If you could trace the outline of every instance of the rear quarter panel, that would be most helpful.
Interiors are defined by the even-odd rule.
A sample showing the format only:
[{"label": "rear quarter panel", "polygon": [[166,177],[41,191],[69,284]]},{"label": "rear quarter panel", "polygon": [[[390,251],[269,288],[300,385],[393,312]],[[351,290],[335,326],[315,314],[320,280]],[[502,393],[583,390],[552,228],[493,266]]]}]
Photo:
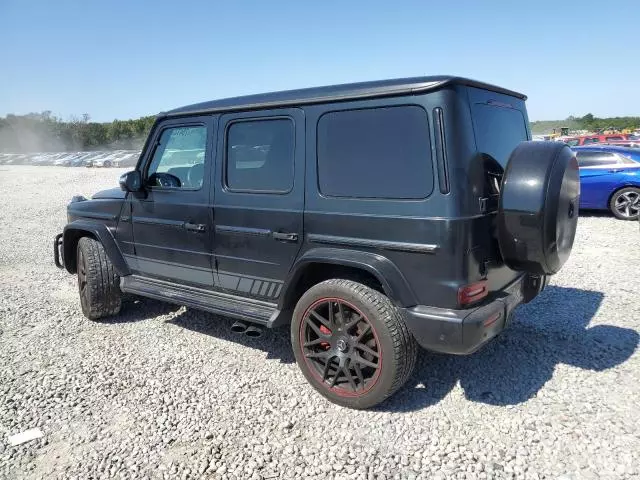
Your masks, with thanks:
[{"label": "rear quarter panel", "polygon": [[608,210],[610,197],[614,192],[622,188],[630,186],[640,187],[640,168],[636,168],[614,173],[609,172],[609,167],[605,168],[584,168],[580,170],[581,192],[580,208],[591,209]]}]

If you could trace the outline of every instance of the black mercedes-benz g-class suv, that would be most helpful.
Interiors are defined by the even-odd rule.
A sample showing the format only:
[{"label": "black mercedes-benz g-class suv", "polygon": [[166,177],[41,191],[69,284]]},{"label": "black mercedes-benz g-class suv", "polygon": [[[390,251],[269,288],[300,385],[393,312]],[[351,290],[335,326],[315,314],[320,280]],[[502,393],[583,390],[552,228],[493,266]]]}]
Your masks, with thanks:
[{"label": "black mercedes-benz g-class suv", "polygon": [[293,350],[299,367],[312,386],[332,401],[348,407],[365,408],[378,404],[402,386],[414,368],[418,345],[433,351],[464,355],[475,351],[507,327],[516,305],[532,300],[546,285],[547,276],[557,272],[570,254],[577,224],[579,193],[578,165],[570,149],[560,142],[531,142],[524,94],[463,78],[438,76],[370,82],[272,93],[200,103],[159,114],[134,171],[122,175],[119,188],[98,193],[90,200],[76,196],[68,206],[68,225],[54,240],[55,264],[77,276],[82,310],[90,320],[118,314],[123,292],[181,304],[238,319],[232,329],[256,335],[263,329],[290,323]]}]

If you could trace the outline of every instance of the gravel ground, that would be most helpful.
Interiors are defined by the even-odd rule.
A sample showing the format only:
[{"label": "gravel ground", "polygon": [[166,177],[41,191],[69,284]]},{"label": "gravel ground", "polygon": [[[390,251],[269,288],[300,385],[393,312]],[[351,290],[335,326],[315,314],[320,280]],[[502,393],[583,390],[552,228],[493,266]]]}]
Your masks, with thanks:
[{"label": "gravel ground", "polygon": [[[4,166],[0,168],[0,424],[0,478],[34,478],[185,478],[408,478],[511,478],[614,479],[640,477],[640,356],[637,351],[640,314],[636,282],[640,261],[638,224],[592,215],[580,219],[576,245],[571,259],[537,300],[519,309],[510,329],[479,353],[469,357],[451,357],[422,353],[415,373],[404,389],[378,408],[364,412],[350,411],[327,402],[308,385],[294,363],[286,329],[270,331],[258,340],[230,334],[230,319],[146,300],[126,304],[122,316],[105,323],[92,323],[81,315],[74,278],[55,268],[52,261],[52,237],[65,225],[65,205],[73,194],[88,194],[116,184],[120,170]],[[42,428],[45,438],[11,448],[6,436],[34,427]]]}]

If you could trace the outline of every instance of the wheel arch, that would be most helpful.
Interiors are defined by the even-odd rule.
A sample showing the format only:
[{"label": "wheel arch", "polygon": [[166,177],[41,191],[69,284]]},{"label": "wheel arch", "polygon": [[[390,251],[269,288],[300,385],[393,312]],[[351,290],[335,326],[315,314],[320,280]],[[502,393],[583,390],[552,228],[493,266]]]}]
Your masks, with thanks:
[{"label": "wheel arch", "polygon": [[[297,301],[308,288],[315,284],[336,276],[360,281],[375,289],[381,290],[394,304],[404,307],[412,306],[418,304],[415,295],[408,282],[394,263],[386,257],[376,253],[328,248],[317,248],[305,252],[295,263],[291,270],[285,283],[285,288],[278,302],[278,308],[282,311],[292,311]],[[315,273],[324,269],[325,275]]]},{"label": "wheel arch", "polygon": [[616,193],[626,188],[633,188],[640,189],[640,184],[629,182],[627,182],[623,184],[616,185],[609,195],[607,199],[606,205],[606,209],[609,210],[610,208],[610,203]]},{"label": "wheel arch", "polygon": [[125,260],[111,232],[106,225],[84,220],[77,220],[65,226],[63,234],[63,257],[65,269],[70,273],[76,273],[77,257],[77,245],[80,238],[85,237],[93,238],[101,243],[106,253],[119,276],[129,275],[131,273]]}]

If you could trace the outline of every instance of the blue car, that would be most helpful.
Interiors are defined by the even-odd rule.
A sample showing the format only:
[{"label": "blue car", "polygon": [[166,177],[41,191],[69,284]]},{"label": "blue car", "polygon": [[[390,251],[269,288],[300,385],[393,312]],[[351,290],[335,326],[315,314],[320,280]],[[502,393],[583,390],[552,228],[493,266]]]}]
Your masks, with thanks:
[{"label": "blue car", "polygon": [[610,210],[618,219],[631,220],[638,219],[640,212],[640,151],[636,149],[603,145],[599,146],[573,147],[572,149],[576,154],[580,170],[581,194],[580,209]]}]

